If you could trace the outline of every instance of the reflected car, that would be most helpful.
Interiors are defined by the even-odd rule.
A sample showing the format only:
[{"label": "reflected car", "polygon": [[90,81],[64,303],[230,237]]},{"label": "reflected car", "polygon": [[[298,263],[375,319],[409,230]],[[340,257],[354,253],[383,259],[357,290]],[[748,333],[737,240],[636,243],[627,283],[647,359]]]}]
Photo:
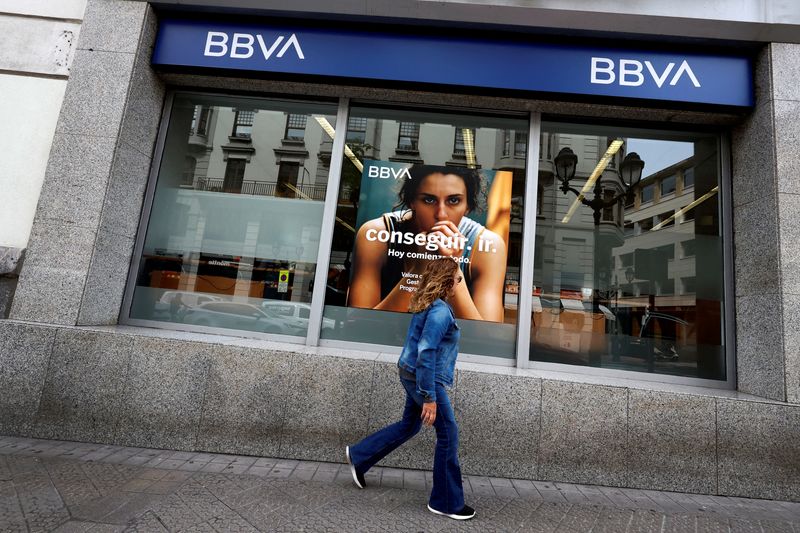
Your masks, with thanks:
[{"label": "reflected car", "polygon": [[[261,309],[270,316],[278,320],[296,335],[305,335],[308,329],[311,307],[308,303],[277,300],[266,300],[260,304]],[[334,329],[335,325],[335,321],[330,318],[322,317],[322,329]]]},{"label": "reflected car", "polygon": [[165,291],[154,305],[153,314],[153,319],[166,319],[181,320],[188,310],[202,304],[217,301],[222,301],[221,297],[205,293],[188,291],[170,290]]},{"label": "reflected car", "polygon": [[214,301],[204,303],[187,311],[184,317],[184,323],[202,326],[244,330],[292,335],[296,335],[297,331],[283,320],[264,311],[257,306],[245,303]]}]

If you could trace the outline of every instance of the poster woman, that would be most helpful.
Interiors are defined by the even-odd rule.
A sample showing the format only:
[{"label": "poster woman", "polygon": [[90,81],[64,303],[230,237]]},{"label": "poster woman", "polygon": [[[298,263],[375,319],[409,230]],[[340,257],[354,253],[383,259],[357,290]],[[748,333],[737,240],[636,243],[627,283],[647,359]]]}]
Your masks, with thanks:
[{"label": "poster woman", "polygon": [[506,244],[500,236],[467,216],[485,208],[486,184],[479,171],[469,168],[416,165],[409,168],[398,194],[398,209],[366,222],[360,227],[356,237],[352,278],[348,299],[348,306],[403,312],[407,311],[413,293],[428,260],[437,256],[458,258],[465,282],[459,285],[450,301],[457,318],[503,322],[503,293],[506,259]]}]

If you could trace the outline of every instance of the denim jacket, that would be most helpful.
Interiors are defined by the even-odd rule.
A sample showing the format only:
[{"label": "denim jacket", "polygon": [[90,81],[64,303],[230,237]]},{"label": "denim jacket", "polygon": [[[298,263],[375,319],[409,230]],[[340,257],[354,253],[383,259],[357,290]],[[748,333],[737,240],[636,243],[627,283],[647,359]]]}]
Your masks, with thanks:
[{"label": "denim jacket", "polygon": [[426,309],[413,315],[402,352],[398,362],[399,368],[415,375],[417,390],[427,401],[436,401],[435,382],[450,387],[453,382],[454,369],[458,351],[460,331],[450,306],[441,299],[437,299]]}]

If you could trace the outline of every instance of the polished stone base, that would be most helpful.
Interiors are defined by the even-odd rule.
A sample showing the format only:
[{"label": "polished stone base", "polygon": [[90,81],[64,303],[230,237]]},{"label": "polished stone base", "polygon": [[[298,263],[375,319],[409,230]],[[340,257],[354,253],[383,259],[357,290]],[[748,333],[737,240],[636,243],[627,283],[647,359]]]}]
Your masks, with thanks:
[{"label": "polished stone base", "polygon": [[[401,416],[403,393],[392,362],[384,355],[355,353],[225,337],[126,327],[91,328],[46,326],[6,320],[0,324],[0,434],[105,443],[115,445],[339,462],[345,446]],[[459,364],[452,398],[460,428],[462,468],[466,475],[543,479],[566,482],[800,501],[800,405],[775,402],[728,391],[622,380],[604,380],[571,374]],[[383,466],[430,470],[435,437],[429,428],[383,462]]]}]

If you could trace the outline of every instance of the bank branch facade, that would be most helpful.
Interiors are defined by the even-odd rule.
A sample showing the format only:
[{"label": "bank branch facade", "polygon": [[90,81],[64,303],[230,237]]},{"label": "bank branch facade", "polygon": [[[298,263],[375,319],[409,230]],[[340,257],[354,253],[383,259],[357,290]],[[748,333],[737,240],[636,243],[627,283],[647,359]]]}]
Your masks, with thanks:
[{"label": "bank branch facade", "polygon": [[[463,335],[453,399],[461,427],[465,473],[800,500],[800,356],[792,319],[799,314],[796,213],[800,211],[797,141],[800,93],[789,75],[800,67],[800,45],[728,36],[638,35],[550,28],[499,19],[548,10],[487,5],[463,6],[437,21],[434,7],[408,1],[421,20],[356,12],[322,13],[303,3],[299,13],[251,6],[90,0],[56,134],[28,251],[8,320],[0,321],[1,386],[12,393],[1,400],[0,433],[191,450],[341,462],[343,445],[394,418],[400,409],[395,363],[409,322],[408,303],[427,261],[446,255],[458,261],[465,282],[451,302]],[[386,464],[424,469],[432,433]]]}]

